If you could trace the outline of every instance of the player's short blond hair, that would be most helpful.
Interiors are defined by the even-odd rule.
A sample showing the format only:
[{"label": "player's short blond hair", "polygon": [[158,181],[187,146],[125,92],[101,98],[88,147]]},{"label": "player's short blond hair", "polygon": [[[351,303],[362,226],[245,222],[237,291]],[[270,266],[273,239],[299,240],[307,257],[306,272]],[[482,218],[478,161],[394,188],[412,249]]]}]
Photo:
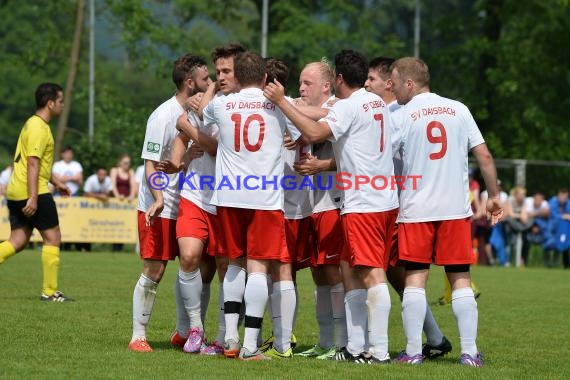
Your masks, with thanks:
[{"label": "player's short blond hair", "polygon": [[400,77],[403,81],[410,79],[420,88],[429,86],[430,78],[429,70],[427,64],[422,60],[418,58],[412,57],[405,57],[397,60],[391,65],[391,70],[397,69]]},{"label": "player's short blond hair", "polygon": [[321,84],[328,82],[330,83],[331,87],[334,79],[334,71],[330,62],[325,56],[320,61],[308,63],[303,70],[310,68],[314,68],[317,69],[320,75]]}]

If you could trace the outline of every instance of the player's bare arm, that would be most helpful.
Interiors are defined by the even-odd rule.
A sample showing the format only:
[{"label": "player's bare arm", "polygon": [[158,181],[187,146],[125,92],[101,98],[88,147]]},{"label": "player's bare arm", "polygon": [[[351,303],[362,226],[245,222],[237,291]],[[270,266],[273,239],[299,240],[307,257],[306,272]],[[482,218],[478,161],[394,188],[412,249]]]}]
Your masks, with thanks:
[{"label": "player's bare arm", "polygon": [[182,171],[187,163],[183,162],[183,158],[188,146],[190,139],[185,133],[179,132],[173,142],[172,147],[172,151],[170,160],[164,160],[159,163],[156,168],[160,171],[164,172],[168,174],[173,174]]},{"label": "player's bare arm", "polygon": [[505,213],[499,198],[499,190],[497,184],[497,178],[496,169],[493,158],[488,149],[487,145],[483,143],[475,147],[471,150],[477,161],[479,166],[489,195],[486,203],[487,217],[491,219],[491,224],[494,225],[502,218]]},{"label": "player's bare arm", "polygon": [[312,120],[317,121],[323,118],[327,115],[328,111],[327,109],[320,107],[305,105],[299,105],[301,106],[297,106],[297,109]]},{"label": "player's bare arm", "polygon": [[267,85],[264,90],[264,94],[266,97],[280,108],[287,118],[289,118],[307,139],[311,143],[323,141],[333,135],[327,123],[319,122],[312,120],[297,109],[290,103],[286,99],[284,95],[284,87],[277,81],[274,82]]},{"label": "player's bare arm", "polygon": [[327,159],[323,160],[319,159],[315,156],[308,152],[306,159],[294,163],[294,167],[295,171],[301,175],[305,175],[305,176],[317,174],[326,171],[336,171],[336,162],[334,158]]},{"label": "player's bare arm", "polygon": [[217,152],[218,141],[214,138],[201,132],[198,128],[192,125],[186,116],[186,114],[182,114],[178,119],[176,127],[178,130],[184,133],[192,140],[200,145],[206,152],[212,156],[215,156]]},{"label": "player's bare arm", "polygon": [[202,97],[198,108],[195,112],[198,117],[202,120],[203,118],[203,111],[211,100],[212,100],[219,88],[218,82],[216,81],[217,82],[212,82],[208,87],[208,88]]},{"label": "player's bare arm", "polygon": [[29,155],[27,163],[27,171],[28,193],[28,199],[26,204],[22,211],[27,217],[33,216],[37,210],[38,190],[38,184],[40,163],[40,159],[38,157],[30,156]]},{"label": "player's bare arm", "polygon": [[[164,200],[162,190],[155,189],[155,186],[149,186],[148,187],[153,197],[154,201],[145,214],[145,221],[147,226],[150,226],[154,220],[154,218],[159,216],[162,211],[164,207]],[[157,172],[158,162],[149,160],[145,160],[145,177],[148,182],[149,177],[151,179],[153,174]]]}]

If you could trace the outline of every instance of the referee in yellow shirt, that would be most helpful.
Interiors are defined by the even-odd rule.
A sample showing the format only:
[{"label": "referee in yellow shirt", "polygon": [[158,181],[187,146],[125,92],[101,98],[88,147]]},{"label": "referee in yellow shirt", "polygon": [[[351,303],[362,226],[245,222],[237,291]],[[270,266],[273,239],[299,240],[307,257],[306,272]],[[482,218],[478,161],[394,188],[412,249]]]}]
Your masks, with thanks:
[{"label": "referee in yellow shirt", "polygon": [[35,114],[28,119],[22,129],[18,140],[14,160],[14,168],[7,189],[6,195],[10,218],[11,232],[9,240],[0,243],[0,265],[9,258],[26,247],[31,237],[34,228],[38,229],[43,239],[42,257],[43,285],[40,300],[62,302],[73,300],[58,290],[58,277],[61,234],[56,206],[52,196],[48,189],[48,184],[50,180],[62,195],[69,195],[69,188],[51,174],[54,155],[54,140],[48,124],[52,118],[60,115],[63,109],[63,90],[59,85],[51,83],[43,83],[36,88],[35,96],[37,108]]}]

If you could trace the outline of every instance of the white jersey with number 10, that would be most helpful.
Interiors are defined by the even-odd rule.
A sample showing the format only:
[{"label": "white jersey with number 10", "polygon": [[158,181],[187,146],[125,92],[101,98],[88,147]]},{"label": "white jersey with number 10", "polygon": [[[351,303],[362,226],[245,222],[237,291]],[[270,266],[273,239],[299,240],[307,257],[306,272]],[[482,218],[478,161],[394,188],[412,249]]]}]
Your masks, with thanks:
[{"label": "white jersey with number 10", "polygon": [[280,110],[264,96],[260,88],[246,88],[237,93],[214,99],[203,111],[205,125],[216,123],[219,128],[219,140],[216,163],[216,187],[212,202],[218,206],[265,210],[283,210],[283,191],[280,182],[283,176],[283,162],[282,158],[283,136],[286,130],[295,141],[300,136],[299,132],[290,125]]}]

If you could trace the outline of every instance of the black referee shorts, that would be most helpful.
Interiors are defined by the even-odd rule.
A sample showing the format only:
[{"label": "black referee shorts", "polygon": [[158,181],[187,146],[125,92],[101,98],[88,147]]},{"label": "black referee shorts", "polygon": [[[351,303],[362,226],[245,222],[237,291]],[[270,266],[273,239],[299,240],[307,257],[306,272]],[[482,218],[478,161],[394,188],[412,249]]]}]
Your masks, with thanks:
[{"label": "black referee shorts", "polygon": [[52,194],[48,193],[38,195],[37,210],[33,216],[28,217],[23,213],[22,209],[26,206],[27,200],[18,200],[20,201],[7,200],[7,204],[9,211],[9,216],[11,231],[20,228],[28,228],[32,230],[35,228],[40,231],[50,229],[59,225],[59,221],[56,206]]}]

